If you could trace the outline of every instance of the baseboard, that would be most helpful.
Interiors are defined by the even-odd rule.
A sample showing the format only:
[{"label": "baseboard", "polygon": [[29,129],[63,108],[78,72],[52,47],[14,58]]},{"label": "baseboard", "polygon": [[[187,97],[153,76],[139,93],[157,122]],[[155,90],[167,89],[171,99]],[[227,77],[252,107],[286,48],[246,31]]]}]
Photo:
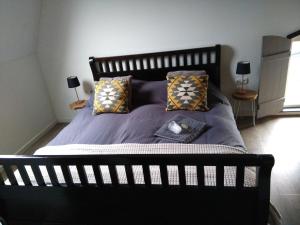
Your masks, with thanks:
[{"label": "baseboard", "polygon": [[50,130],[57,124],[57,120],[52,121],[49,125],[48,125],[44,128],[32,138],[18,150],[15,154],[17,155],[24,154],[28,148],[44,135]]},{"label": "baseboard", "polygon": [[283,116],[299,116],[300,114],[300,112],[299,107],[298,109],[292,110],[293,109],[289,110],[284,110],[281,112],[276,115]]}]

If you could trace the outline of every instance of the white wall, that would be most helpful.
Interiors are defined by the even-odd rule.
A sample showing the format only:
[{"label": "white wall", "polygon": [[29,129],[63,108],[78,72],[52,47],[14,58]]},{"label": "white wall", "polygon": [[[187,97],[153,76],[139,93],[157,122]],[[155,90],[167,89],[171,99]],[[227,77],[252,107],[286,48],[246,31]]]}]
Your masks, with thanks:
[{"label": "white wall", "polygon": [[[126,0],[107,0],[103,1],[87,0],[43,0],[38,49],[38,54],[57,118],[61,121],[70,120],[75,114],[66,106],[75,99],[74,91],[67,88],[65,78],[69,75],[78,75],[81,81],[92,82],[92,77],[88,62],[88,56],[105,56],[189,48],[218,44],[224,45],[222,59],[222,89],[228,95],[234,87],[233,83],[235,66],[238,60],[250,60],[252,65],[252,74],[250,78],[250,88],[257,89],[262,39],[262,35],[286,35],[300,28],[300,0],[294,0],[199,0],[159,0],[155,1],[143,0],[134,1]],[[81,85],[80,96],[86,98]]]},{"label": "white wall", "polygon": [[0,62],[7,62],[7,61],[26,56],[32,53],[35,49],[38,35],[38,30],[41,4],[41,0],[0,0]]},{"label": "white wall", "polygon": [[41,0],[0,0],[0,154],[13,154],[22,149],[36,136],[38,135],[55,121],[54,114],[51,105],[45,82],[41,73],[41,69],[35,53],[38,34],[39,23],[41,4]]}]

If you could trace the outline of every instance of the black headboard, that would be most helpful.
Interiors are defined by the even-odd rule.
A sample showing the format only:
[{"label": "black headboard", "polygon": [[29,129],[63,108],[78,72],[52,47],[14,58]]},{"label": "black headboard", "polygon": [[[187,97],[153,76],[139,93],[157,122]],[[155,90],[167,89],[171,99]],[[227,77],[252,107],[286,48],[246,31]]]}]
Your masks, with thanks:
[{"label": "black headboard", "polygon": [[215,46],[191,49],[180,50],[161,52],[140,54],[106,57],[97,58],[93,57],[89,58],[90,65],[93,75],[95,81],[98,81],[100,77],[110,77],[130,75],[137,79],[152,81],[162,80],[166,80],[166,75],[169,71],[186,70],[206,70],[209,75],[209,79],[218,87],[220,87],[220,70],[221,48],[220,44]]}]

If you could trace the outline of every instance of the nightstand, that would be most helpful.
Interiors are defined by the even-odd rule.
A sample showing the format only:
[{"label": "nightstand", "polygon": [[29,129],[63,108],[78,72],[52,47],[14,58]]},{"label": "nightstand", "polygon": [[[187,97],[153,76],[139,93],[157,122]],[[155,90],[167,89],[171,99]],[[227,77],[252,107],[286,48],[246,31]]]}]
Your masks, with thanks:
[{"label": "nightstand", "polygon": [[[253,121],[253,125],[255,126],[256,108],[256,100],[258,96],[258,94],[256,91],[252,90],[244,90],[244,93],[241,93],[237,91],[232,94],[232,97],[234,102],[233,106],[235,113],[236,120],[237,118],[239,113],[241,101],[246,101],[251,102],[252,116]],[[237,104],[237,108],[236,110],[236,106]]]},{"label": "nightstand", "polygon": [[76,110],[81,109],[85,107],[87,102],[86,100],[78,100],[80,101],[76,101],[70,104],[69,106],[71,110]]}]

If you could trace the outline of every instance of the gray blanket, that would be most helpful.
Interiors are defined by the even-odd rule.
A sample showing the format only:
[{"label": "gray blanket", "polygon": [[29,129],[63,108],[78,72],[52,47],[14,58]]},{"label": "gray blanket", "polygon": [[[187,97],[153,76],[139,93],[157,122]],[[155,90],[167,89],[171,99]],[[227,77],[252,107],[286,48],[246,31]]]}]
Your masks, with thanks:
[{"label": "gray blanket", "polygon": [[109,144],[132,143],[165,143],[170,141],[157,137],[154,134],[164,123],[176,115],[181,115],[189,117],[207,124],[207,130],[197,138],[193,140],[193,144],[220,144],[245,148],[244,144],[235,122],[231,106],[228,101],[221,93],[216,90],[210,90],[209,97],[209,101],[210,111],[206,112],[176,111],[165,111],[166,104],[152,104],[142,105],[135,108],[128,114],[104,114],[93,116],[91,108],[87,107],[79,111],[71,123],[62,130],[48,145],[83,144]]}]

